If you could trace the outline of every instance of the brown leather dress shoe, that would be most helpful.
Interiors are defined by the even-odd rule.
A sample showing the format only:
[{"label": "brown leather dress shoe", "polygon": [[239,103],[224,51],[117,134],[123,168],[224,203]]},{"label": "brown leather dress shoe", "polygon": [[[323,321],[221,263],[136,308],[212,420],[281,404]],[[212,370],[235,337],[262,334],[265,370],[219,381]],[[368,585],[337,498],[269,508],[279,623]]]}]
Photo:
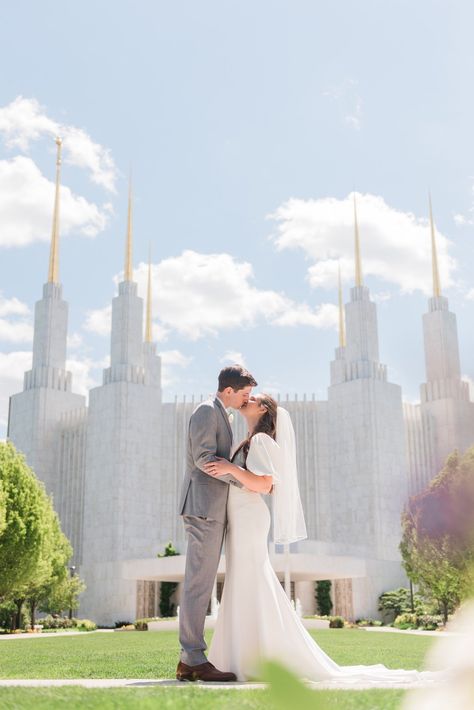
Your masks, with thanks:
[{"label": "brown leather dress shoe", "polygon": [[216,669],[214,665],[209,662],[194,666],[189,666],[180,661],[177,666],[176,677],[179,681],[189,681],[193,682],[198,680],[208,682],[235,682],[237,679],[235,674],[231,672],[223,672]]}]

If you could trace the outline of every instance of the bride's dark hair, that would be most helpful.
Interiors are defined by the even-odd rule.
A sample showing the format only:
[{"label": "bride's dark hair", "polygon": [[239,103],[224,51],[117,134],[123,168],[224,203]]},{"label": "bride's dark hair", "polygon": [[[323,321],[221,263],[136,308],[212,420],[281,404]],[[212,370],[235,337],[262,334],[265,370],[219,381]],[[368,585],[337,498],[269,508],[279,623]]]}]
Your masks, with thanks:
[{"label": "bride's dark hair", "polygon": [[261,406],[265,407],[265,410],[256,424],[253,431],[241,444],[236,451],[233,458],[234,458],[236,454],[242,450],[244,455],[244,460],[246,461],[252,437],[259,433],[265,433],[275,440],[276,436],[277,409],[278,404],[269,394],[260,394],[256,396],[256,398]]}]

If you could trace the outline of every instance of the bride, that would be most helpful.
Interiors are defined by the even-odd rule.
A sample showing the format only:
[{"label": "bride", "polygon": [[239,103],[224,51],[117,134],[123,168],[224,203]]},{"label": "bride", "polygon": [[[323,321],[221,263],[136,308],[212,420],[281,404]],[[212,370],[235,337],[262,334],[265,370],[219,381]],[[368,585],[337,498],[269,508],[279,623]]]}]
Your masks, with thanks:
[{"label": "bride", "polygon": [[267,394],[260,394],[250,398],[247,405],[239,411],[247,421],[249,434],[233,455],[231,462],[221,458],[206,465],[206,472],[214,477],[231,473],[244,487],[230,486],[227,509],[226,556],[226,579],[215,629],[209,652],[209,661],[218,667],[224,667],[235,673],[240,682],[258,677],[261,661],[270,659],[279,661],[299,676],[307,680],[354,687],[358,684],[367,687],[389,685],[411,685],[436,678],[434,673],[403,670],[391,670],[382,665],[366,666],[339,666],[320,648],[307,631],[295,612],[270,563],[267,542],[271,522],[269,510],[260,494],[273,494],[273,536],[276,543],[290,543],[307,537],[297,479],[295,435],[289,413]]}]

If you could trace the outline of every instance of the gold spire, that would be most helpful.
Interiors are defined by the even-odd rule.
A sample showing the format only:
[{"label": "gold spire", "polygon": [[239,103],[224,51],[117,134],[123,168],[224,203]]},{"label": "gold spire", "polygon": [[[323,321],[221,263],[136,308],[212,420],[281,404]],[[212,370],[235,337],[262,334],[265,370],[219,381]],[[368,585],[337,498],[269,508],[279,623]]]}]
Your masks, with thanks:
[{"label": "gold spire", "polygon": [[130,175],[129,187],[128,206],[127,226],[126,245],[125,258],[124,281],[133,281],[132,251],[132,239],[133,235],[132,230],[132,180]]},{"label": "gold spire", "polygon": [[152,280],[151,257],[151,245],[149,251],[148,276],[147,294],[146,313],[145,341],[145,342],[152,343]]},{"label": "gold spire", "polygon": [[435,227],[433,218],[431,197],[431,193],[429,191],[429,208],[430,218],[431,240],[432,262],[433,293],[434,297],[441,297],[441,289],[439,272],[438,265],[438,260],[436,244],[435,231]]},{"label": "gold spire", "polygon": [[360,244],[358,222],[357,214],[356,195],[355,190],[353,194],[354,210],[354,222],[355,250],[355,286],[358,287],[363,285],[362,271],[360,249]]},{"label": "gold spire", "polygon": [[61,158],[61,152],[62,140],[58,136],[55,141],[57,146],[56,173],[55,200],[54,205],[52,231],[50,250],[48,278],[48,282],[59,283],[59,219],[60,197],[60,180]]},{"label": "gold spire", "polygon": [[339,347],[345,347],[346,343],[345,327],[344,312],[343,299],[341,278],[341,274],[340,263],[338,269],[338,293],[339,315]]}]

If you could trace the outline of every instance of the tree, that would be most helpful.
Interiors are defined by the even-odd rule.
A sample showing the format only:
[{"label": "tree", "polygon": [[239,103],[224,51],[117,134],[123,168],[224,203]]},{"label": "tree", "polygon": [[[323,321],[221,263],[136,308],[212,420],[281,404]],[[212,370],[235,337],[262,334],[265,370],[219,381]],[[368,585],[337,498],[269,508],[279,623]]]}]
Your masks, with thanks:
[{"label": "tree", "polygon": [[62,579],[56,578],[48,588],[46,588],[44,596],[40,600],[38,605],[41,611],[60,614],[67,610],[76,611],[79,606],[78,596],[85,590],[86,586],[82,579],[77,575],[69,576],[66,573]]},{"label": "tree", "polygon": [[6,503],[7,499],[2,480],[1,479],[1,473],[0,476],[0,536],[6,527]]},{"label": "tree", "polygon": [[330,580],[319,580],[316,585],[316,598],[318,609],[320,614],[324,616],[330,616],[333,606],[331,595],[331,587],[332,585]]},{"label": "tree", "polygon": [[0,601],[11,597],[19,588],[34,580],[46,533],[45,510],[48,500],[43,485],[38,481],[20,453],[16,451],[12,443],[0,443],[0,480],[2,495],[0,503],[1,517],[3,528],[0,532]]},{"label": "tree", "polygon": [[412,600],[410,590],[406,588],[399,588],[383,593],[379,598],[379,603],[378,610],[382,612],[384,611],[388,611],[392,612],[394,618],[403,613],[414,612],[424,613],[424,611],[422,599],[418,593],[413,596],[413,608],[412,605]]},{"label": "tree", "polygon": [[[178,586],[178,584],[174,582],[161,582],[160,589],[160,600],[159,605],[161,617],[170,617],[174,615],[174,611],[175,605],[171,603],[171,598]],[[166,545],[164,553],[157,554],[159,558],[179,555],[179,553],[173,546],[172,542],[170,542]]]},{"label": "tree", "polygon": [[13,602],[16,607],[14,627],[20,628],[25,601],[28,605],[32,624],[34,626],[36,608],[40,602],[46,603],[48,595],[57,587],[65,584],[67,573],[67,563],[72,554],[72,549],[68,540],[61,530],[60,522],[51,501],[42,484],[27,465],[25,459],[15,448],[12,443],[0,443],[0,601]]},{"label": "tree", "polygon": [[15,622],[17,609],[15,604],[12,599],[11,600],[0,603],[0,629],[11,630],[15,629]]},{"label": "tree", "polygon": [[45,512],[45,519],[46,533],[43,538],[43,543],[37,565],[35,577],[24,588],[24,598],[29,607],[31,625],[34,626],[36,609],[40,603],[47,603],[49,595],[53,594],[55,589],[62,586],[68,578],[67,562],[72,555],[72,548],[68,540],[61,530],[59,518],[50,505]]},{"label": "tree", "polygon": [[419,585],[421,592],[437,600],[446,623],[449,614],[470,591],[469,584],[472,578],[470,573],[474,558],[474,446],[461,458],[457,451],[449,456],[443,469],[432,481],[426,490],[411,498],[402,517],[403,534],[400,547],[406,572],[410,579]]}]

